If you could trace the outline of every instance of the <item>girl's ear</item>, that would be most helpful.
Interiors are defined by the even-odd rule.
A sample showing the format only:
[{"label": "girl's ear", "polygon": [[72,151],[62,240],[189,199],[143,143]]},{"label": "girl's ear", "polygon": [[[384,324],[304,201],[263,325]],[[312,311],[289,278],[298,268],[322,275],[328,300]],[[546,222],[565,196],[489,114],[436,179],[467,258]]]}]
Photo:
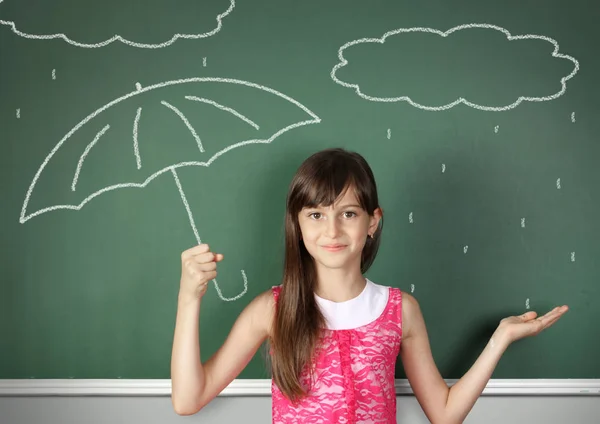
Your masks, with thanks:
[{"label": "girl's ear", "polygon": [[369,229],[371,234],[375,233],[379,227],[379,224],[382,217],[382,211],[379,207],[374,210],[373,215],[370,219]]}]

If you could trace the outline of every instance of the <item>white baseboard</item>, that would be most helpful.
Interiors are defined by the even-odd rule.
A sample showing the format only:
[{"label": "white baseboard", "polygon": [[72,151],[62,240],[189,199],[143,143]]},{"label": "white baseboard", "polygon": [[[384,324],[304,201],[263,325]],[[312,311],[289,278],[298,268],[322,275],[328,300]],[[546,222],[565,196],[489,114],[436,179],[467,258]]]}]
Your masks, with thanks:
[{"label": "white baseboard", "polygon": [[[171,379],[4,379],[0,379],[0,396],[171,396]],[[600,396],[600,379],[491,379],[481,395],[593,395]],[[271,380],[265,379],[236,379],[218,396],[271,396]],[[413,395],[412,390],[407,379],[396,380],[396,395]],[[445,380],[449,386],[454,384],[458,380]]]}]

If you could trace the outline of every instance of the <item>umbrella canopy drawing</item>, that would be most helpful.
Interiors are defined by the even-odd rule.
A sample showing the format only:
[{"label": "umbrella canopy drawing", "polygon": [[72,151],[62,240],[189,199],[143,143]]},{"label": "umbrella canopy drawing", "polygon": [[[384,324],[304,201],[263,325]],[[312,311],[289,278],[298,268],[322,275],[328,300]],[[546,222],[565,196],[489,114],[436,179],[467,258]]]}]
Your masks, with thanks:
[{"label": "umbrella canopy drawing", "polygon": [[[198,77],[164,82],[146,87],[137,84],[135,90],[112,101],[89,114],[70,130],[55,146],[47,156],[35,174],[26,194],[19,220],[22,224],[44,213],[64,209],[78,211],[96,197],[113,190],[129,188],[143,188],[160,175],[169,173],[174,180],[185,208],[197,243],[201,242],[191,209],[178,175],[178,169],[191,166],[209,167],[215,160],[231,150],[250,144],[268,144],[290,130],[322,121],[317,115],[296,100],[274,89],[242,80],[219,78],[202,78]],[[177,131],[177,142],[184,143],[189,149],[182,160],[151,169],[144,160],[144,138],[160,129],[161,123],[156,123],[157,110],[167,117],[158,120],[172,120],[184,131]],[[112,131],[118,132],[117,147],[126,146],[127,157],[126,168],[130,174],[126,179],[111,167],[101,168],[101,177],[118,179],[109,183],[98,183],[98,166],[94,170],[95,155],[101,155],[103,141],[116,145],[114,141],[107,141]],[[220,117],[219,122],[236,121],[213,133],[213,139],[204,139],[201,127],[194,123],[197,114],[208,118]],[[39,197],[45,197],[44,202],[53,201],[58,191],[63,190],[69,193],[70,201],[39,208],[31,206],[34,189]],[[59,185],[51,177],[42,178],[50,165],[58,161],[63,181]],[[225,145],[214,139],[228,132],[232,128],[238,128],[233,137],[239,137],[243,133],[240,141]],[[227,298],[223,296],[217,281],[213,280],[219,298],[225,301],[234,301],[247,292],[247,277],[241,269],[244,286],[243,291],[234,297]],[[82,189],[80,182],[91,166],[94,177],[89,179],[100,186],[89,189],[89,184]],[[278,110],[287,109],[294,117],[292,122],[282,126]],[[162,142],[167,150],[171,148],[173,141],[169,139]],[[240,103],[245,109],[235,108],[232,103]],[[259,122],[255,116],[261,114],[266,116]],[[144,128],[153,125],[153,130],[144,132]],[[144,119],[145,109],[151,118]],[[108,159],[117,160],[113,153]],[[65,175],[65,167],[72,167]],[[59,157],[61,151],[68,155]],[[45,183],[44,188],[39,188],[41,183]],[[124,127],[129,130],[123,135]],[[226,93],[219,98],[218,93]],[[244,97],[244,101],[235,101]],[[220,99],[225,98],[228,104]]]}]

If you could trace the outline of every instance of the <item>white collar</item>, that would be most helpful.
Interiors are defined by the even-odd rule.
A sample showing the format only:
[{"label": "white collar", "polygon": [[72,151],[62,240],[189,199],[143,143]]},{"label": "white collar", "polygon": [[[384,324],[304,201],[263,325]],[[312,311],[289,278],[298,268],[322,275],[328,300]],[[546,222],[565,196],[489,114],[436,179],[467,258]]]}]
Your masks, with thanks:
[{"label": "white collar", "polygon": [[341,330],[357,328],[370,323],[377,319],[383,312],[387,304],[389,293],[389,288],[384,286],[378,285],[366,278],[366,285],[362,292],[356,297],[347,301],[341,302],[334,302],[320,297],[315,293],[315,298],[320,309],[325,318],[327,328],[333,330]]}]

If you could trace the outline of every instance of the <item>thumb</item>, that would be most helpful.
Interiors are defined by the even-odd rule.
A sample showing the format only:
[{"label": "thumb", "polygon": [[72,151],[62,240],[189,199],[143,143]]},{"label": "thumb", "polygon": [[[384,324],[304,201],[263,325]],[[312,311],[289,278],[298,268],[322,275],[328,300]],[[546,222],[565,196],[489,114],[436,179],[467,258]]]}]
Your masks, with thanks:
[{"label": "thumb", "polygon": [[224,256],[223,254],[218,253],[216,254],[215,255],[215,262],[218,262],[223,260]]},{"label": "thumb", "polygon": [[535,318],[537,315],[538,314],[534,311],[528,311],[520,316],[520,318],[524,321],[528,321]]}]

